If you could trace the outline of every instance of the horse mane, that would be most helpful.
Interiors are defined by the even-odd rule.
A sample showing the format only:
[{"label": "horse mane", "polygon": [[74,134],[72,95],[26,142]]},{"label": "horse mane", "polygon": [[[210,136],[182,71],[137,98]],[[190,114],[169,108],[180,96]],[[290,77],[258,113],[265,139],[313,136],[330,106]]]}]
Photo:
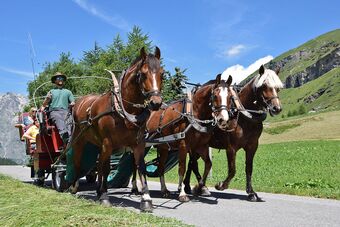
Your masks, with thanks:
[{"label": "horse mane", "polygon": [[263,85],[265,85],[272,88],[283,88],[283,84],[278,76],[274,71],[269,69],[265,69],[264,73],[261,75],[258,74],[258,75],[253,78],[255,79],[251,80],[251,82],[253,81],[254,83],[255,88],[258,88],[262,86]]}]

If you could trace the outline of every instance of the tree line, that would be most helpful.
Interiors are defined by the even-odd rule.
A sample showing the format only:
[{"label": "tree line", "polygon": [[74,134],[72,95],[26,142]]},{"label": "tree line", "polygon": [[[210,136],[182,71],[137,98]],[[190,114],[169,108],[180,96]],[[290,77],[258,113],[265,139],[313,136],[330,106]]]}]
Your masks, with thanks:
[{"label": "tree line", "polygon": [[[119,33],[115,36],[112,43],[105,48],[101,47],[95,41],[93,49],[84,51],[82,57],[78,62],[73,59],[71,53],[61,53],[59,59],[54,62],[48,62],[44,64],[42,72],[32,81],[28,82],[28,90],[30,102],[26,108],[34,105],[33,100],[33,95],[38,106],[40,106],[46,94],[54,86],[50,81],[51,76],[60,71],[69,77],[77,77],[77,79],[70,79],[66,81],[65,88],[71,90],[76,97],[95,93],[99,94],[104,93],[110,90],[112,83],[108,83],[108,80],[102,79],[98,79],[98,77],[103,77],[110,79],[110,74],[104,69],[114,70],[119,78],[121,71],[128,68],[130,64],[134,61],[139,54],[142,47],[145,47],[148,52],[153,52],[153,47],[152,42],[147,34],[143,33],[139,27],[135,26],[127,35],[127,41],[125,44]],[[185,74],[186,69],[183,70],[178,67],[175,68],[175,73],[171,74],[166,68],[161,59],[162,65],[165,70],[163,81],[163,98],[165,102],[180,98],[183,94],[184,87],[183,82],[187,81]]]}]

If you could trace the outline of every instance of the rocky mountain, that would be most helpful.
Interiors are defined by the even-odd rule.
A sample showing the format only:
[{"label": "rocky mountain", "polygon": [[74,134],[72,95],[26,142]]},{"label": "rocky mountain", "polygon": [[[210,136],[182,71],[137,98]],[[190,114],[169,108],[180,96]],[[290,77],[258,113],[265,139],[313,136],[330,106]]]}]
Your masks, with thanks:
[{"label": "rocky mountain", "polygon": [[15,161],[20,164],[23,163],[26,158],[24,143],[20,141],[18,130],[14,126],[18,119],[18,114],[28,102],[27,97],[20,95],[12,93],[8,93],[4,94],[0,94],[0,124],[1,128],[0,133],[0,157],[3,158],[11,159]]},{"label": "rocky mountain", "polygon": [[332,69],[340,67],[340,29],[327,33],[307,42],[304,44],[281,55],[273,60],[269,65],[271,67],[278,67],[282,68],[280,76],[284,83],[286,88],[300,87],[310,81],[314,80],[332,70]]}]

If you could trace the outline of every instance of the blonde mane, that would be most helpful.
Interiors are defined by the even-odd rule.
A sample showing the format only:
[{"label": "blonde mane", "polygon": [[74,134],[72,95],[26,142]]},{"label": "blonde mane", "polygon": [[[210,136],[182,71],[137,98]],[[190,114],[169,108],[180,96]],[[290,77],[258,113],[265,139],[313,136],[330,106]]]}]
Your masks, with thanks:
[{"label": "blonde mane", "polygon": [[278,76],[275,72],[275,71],[269,69],[265,69],[264,73],[261,75],[257,75],[254,80],[254,84],[255,88],[258,88],[262,86],[263,85],[265,85],[272,88],[283,88],[283,84]]}]

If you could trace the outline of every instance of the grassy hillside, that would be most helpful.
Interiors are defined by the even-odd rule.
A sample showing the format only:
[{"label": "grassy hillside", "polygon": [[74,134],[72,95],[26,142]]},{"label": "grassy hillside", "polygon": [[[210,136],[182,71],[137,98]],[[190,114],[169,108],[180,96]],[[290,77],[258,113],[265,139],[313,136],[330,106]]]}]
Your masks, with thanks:
[{"label": "grassy hillside", "polygon": [[287,119],[277,122],[266,122],[264,126],[264,131],[260,138],[260,144],[278,143],[283,142],[306,140],[339,140],[340,145],[340,111],[333,111],[331,112],[327,112],[316,114],[308,114],[304,116],[298,116]]},{"label": "grassy hillside", "polygon": [[[302,104],[307,112],[314,109],[315,111],[334,110],[340,109],[340,68],[335,68],[322,76],[314,80],[307,83],[300,87],[296,88],[283,89],[279,94],[283,107],[283,111],[281,115],[287,116],[288,112],[291,111],[298,110]],[[324,90],[323,94],[310,103],[307,103],[306,98],[307,98],[315,94],[320,90]]]},{"label": "grassy hillside", "polygon": [[280,78],[284,81],[287,76],[294,74],[303,70],[309,66],[313,64],[319,59],[328,54],[336,48],[340,46],[340,29],[332,31],[315,38],[303,44],[296,48],[290,50],[277,57],[273,61],[273,63],[279,62],[286,58],[290,56],[299,55],[301,52],[310,53],[305,56],[300,58],[302,59],[297,62],[292,61],[285,65],[284,69],[281,71]]}]

